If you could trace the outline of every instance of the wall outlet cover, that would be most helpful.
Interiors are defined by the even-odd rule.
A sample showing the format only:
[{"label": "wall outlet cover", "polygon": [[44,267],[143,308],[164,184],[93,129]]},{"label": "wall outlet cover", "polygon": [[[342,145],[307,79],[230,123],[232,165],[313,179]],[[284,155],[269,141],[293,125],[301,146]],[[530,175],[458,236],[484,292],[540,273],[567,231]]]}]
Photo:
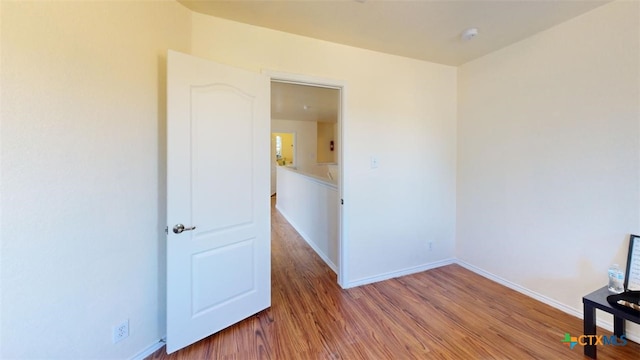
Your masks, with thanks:
[{"label": "wall outlet cover", "polygon": [[129,335],[129,321],[128,319],[117,325],[113,328],[113,342],[114,344],[128,337]]}]

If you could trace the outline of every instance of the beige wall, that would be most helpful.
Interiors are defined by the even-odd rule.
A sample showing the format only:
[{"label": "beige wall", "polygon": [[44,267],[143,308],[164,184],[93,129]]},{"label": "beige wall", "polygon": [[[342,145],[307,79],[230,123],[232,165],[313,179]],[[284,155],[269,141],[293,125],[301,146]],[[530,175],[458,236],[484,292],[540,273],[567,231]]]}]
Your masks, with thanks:
[{"label": "beige wall", "polygon": [[582,295],[606,284],[607,267],[613,263],[625,264],[629,233],[640,233],[640,62],[639,2],[617,2],[604,6],[542,33],[464,65],[459,69],[458,124],[457,257],[486,271],[539,294],[580,313]]},{"label": "beige wall", "polygon": [[[0,71],[1,107],[1,186],[1,291],[0,358],[130,358],[164,336],[164,274],[165,178],[165,55],[168,48],[189,52],[190,36],[190,13],[177,3],[170,1],[132,2],[25,2],[1,1],[1,66]],[[112,327],[129,318],[130,338],[112,345]]]},{"label": "beige wall", "polygon": [[[336,123],[322,122],[317,122],[317,162],[322,163],[333,163],[337,162],[336,160],[337,148],[337,137],[335,137],[337,124]],[[334,143],[334,148],[332,151],[329,144],[332,140]]]}]

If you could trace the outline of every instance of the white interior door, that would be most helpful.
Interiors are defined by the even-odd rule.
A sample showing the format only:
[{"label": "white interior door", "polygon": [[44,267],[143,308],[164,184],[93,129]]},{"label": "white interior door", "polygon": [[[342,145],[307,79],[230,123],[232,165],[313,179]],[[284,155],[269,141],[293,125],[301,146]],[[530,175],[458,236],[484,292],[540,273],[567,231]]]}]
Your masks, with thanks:
[{"label": "white interior door", "polygon": [[[268,77],[169,50],[167,72],[167,147],[167,352],[171,353],[229,326],[270,306],[270,207],[269,192],[270,116],[269,112],[270,86]],[[184,226],[182,233],[179,224]]]}]

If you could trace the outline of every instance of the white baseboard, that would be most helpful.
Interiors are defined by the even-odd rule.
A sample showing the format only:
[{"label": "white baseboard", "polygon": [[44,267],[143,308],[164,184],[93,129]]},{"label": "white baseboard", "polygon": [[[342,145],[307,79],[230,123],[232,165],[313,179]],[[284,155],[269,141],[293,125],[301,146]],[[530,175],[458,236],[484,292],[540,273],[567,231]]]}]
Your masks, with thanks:
[{"label": "white baseboard", "polygon": [[349,288],[373,283],[390,279],[408,275],[417,273],[436,268],[452,264],[456,261],[454,258],[450,258],[442,260],[413,267],[407,268],[401,270],[390,272],[375,276],[358,279],[347,283],[344,288]]},{"label": "white baseboard", "polygon": [[166,342],[166,336],[165,336],[155,343],[143,350],[133,357],[132,356],[131,360],[143,360],[164,346],[165,346]]},{"label": "white baseboard", "polygon": [[[584,319],[583,311],[566,305],[553,299],[505,279],[484,270],[459,259],[455,259],[455,263],[481,276],[514,290],[566,313],[582,320]],[[609,331],[613,332],[613,322],[597,318],[597,326],[601,327]],[[635,332],[627,332],[626,338],[637,343],[640,343],[640,334],[636,334]]]},{"label": "white baseboard", "polygon": [[508,280],[502,278],[457,258],[456,263],[461,266],[481,276],[491,280],[507,287],[528,296],[553,307],[578,318],[582,318],[582,311],[580,311],[541,294],[521,286]]},{"label": "white baseboard", "polygon": [[289,218],[283,210],[276,205],[276,208],[280,213],[287,221],[299,234],[305,241],[328,266],[337,274],[338,273],[338,269],[337,265],[332,262],[327,254],[323,253],[304,231],[302,231],[300,227],[296,225],[296,223]]}]

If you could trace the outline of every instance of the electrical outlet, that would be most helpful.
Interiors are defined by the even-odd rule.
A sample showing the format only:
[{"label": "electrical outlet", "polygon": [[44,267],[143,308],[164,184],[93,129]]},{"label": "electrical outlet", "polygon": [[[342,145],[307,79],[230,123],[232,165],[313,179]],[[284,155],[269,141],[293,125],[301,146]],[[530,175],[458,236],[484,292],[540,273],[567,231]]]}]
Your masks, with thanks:
[{"label": "electrical outlet", "polygon": [[377,156],[371,156],[370,159],[370,168],[373,169],[378,168],[379,164]]},{"label": "electrical outlet", "polygon": [[129,335],[129,321],[128,319],[113,328],[113,342],[114,344],[128,337]]}]

